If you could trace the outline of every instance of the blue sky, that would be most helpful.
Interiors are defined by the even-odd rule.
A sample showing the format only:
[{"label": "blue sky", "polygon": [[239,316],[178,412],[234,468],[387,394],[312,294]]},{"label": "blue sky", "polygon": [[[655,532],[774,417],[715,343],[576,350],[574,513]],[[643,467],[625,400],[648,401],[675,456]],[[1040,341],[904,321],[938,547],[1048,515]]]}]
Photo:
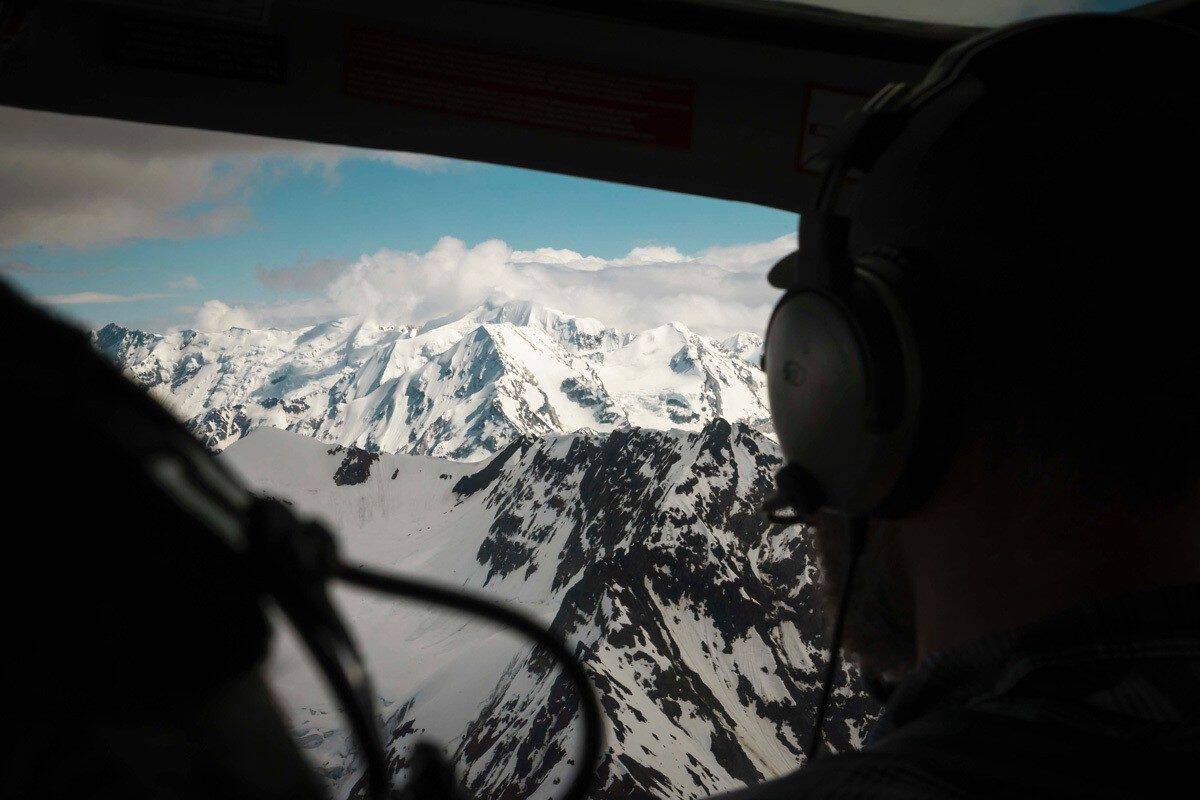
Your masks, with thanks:
[{"label": "blue sky", "polygon": [[[194,324],[198,309],[211,300],[247,312],[229,319],[288,326],[346,313],[405,316],[447,312],[451,303],[470,303],[493,289],[575,307],[563,310],[636,326],[659,322],[652,307],[630,314],[630,302],[651,303],[665,291],[685,310],[677,288],[687,286],[689,272],[710,277],[713,295],[730,294],[727,278],[740,282],[733,295],[757,287],[755,296],[740,306],[746,325],[716,320],[716,329],[750,327],[771,298],[761,272],[787,248],[797,217],[765,208],[506,167],[407,155],[395,155],[3,109],[0,120],[0,165],[23,171],[0,188],[13,202],[0,213],[0,261],[5,277],[67,316],[91,327],[111,320],[154,329]],[[448,273],[429,274],[428,256],[445,236],[461,244],[454,258],[485,261],[483,283],[438,300]],[[403,294],[412,286],[422,287],[429,301],[362,305],[356,298],[379,291]],[[332,300],[327,286],[365,257],[378,259],[360,270],[358,285]],[[721,250],[727,246],[757,246],[777,242],[747,263],[745,250]],[[488,240],[503,240],[508,254],[477,248]],[[642,301],[637,285],[658,286]]]},{"label": "blue sky", "polygon": [[[396,322],[419,322],[499,294],[539,302],[632,329],[677,320],[712,334],[761,329],[775,298],[763,276],[769,265],[795,245],[795,215],[768,209],[484,164],[471,164],[412,154],[392,154],[0,108],[0,275],[59,313],[87,327],[114,321],[152,329],[235,325],[296,327],[333,316],[360,315]],[[969,0],[952,8],[954,20],[991,22],[1071,10],[1119,10],[1135,0]],[[825,5],[894,14],[885,0],[829,0]],[[941,18],[950,13],[946,3],[906,3],[904,15]]]}]

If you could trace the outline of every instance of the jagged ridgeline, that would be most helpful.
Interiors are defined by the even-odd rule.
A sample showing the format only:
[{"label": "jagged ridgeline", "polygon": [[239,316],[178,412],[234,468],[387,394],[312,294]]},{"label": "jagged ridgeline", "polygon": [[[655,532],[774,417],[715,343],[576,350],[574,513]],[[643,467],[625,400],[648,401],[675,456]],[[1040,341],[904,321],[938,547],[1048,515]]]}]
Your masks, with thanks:
[{"label": "jagged ridgeline", "polygon": [[[217,334],[183,331],[163,336],[108,325],[93,335],[97,347],[180,415],[196,435],[258,488],[330,523],[349,558],[462,585],[519,604],[574,641],[602,697],[611,737],[594,797],[697,798],[790,771],[799,763],[823,667],[824,622],[815,593],[816,568],[808,532],[770,526],[756,513],[780,463],[769,425],[757,335],[742,333],[718,342],[673,323],[635,334],[526,303],[492,304],[418,326],[339,320],[294,331],[233,329]],[[424,737],[445,744],[474,797],[509,800],[560,795],[573,767],[576,697],[552,664],[509,635],[462,617],[340,590],[337,598],[369,657],[384,718],[392,768],[402,778],[413,744]],[[269,672],[305,747],[341,799],[361,793],[361,768],[340,717],[294,642],[281,636]],[[838,750],[856,745],[876,708],[844,672],[827,728]]]},{"label": "jagged ridgeline", "polygon": [[[223,457],[269,493],[290,498],[304,511],[321,514],[344,532],[351,557],[433,575],[516,602],[542,617],[574,643],[599,689],[611,732],[595,798],[697,798],[789,771],[797,765],[818,689],[825,633],[814,592],[815,564],[808,532],[766,525],[756,511],[779,463],[775,443],[750,427],[717,419],[695,432],[628,429],[516,440],[484,465],[407,456],[363,454],[263,428],[230,448]],[[400,607],[345,591],[339,597],[372,659],[383,704],[391,764],[402,776],[413,744],[424,736],[445,744],[477,798],[548,797],[563,789],[572,767],[576,698],[551,663],[485,626],[416,607]],[[312,680],[298,678],[298,655],[285,647],[276,664],[280,691],[298,709],[301,738],[343,797],[354,792],[360,774],[337,717]],[[856,745],[876,709],[857,685],[843,673],[827,729],[837,750]]]},{"label": "jagged ridgeline", "polygon": [[718,342],[673,323],[638,333],[625,333],[593,319],[574,317],[526,302],[486,304],[463,314],[415,326],[378,323],[348,318],[290,331],[231,328],[219,334],[185,330],[162,336],[109,324],[93,335],[97,348],[174,410],[209,448],[219,451],[260,425],[281,428],[335,443],[373,451],[419,454],[473,461],[499,453],[514,436],[562,433],[583,429],[609,431],[625,425],[696,430],[715,417],[767,426],[763,374],[755,367],[762,340],[746,332]]}]

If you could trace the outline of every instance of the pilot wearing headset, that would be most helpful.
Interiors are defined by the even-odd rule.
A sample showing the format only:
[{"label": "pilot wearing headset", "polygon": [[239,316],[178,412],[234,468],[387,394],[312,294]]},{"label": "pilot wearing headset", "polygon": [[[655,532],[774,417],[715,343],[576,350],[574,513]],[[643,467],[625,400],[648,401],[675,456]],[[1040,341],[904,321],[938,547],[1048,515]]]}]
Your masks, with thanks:
[{"label": "pilot wearing headset", "polygon": [[1016,25],[966,42],[943,57],[920,84],[888,86],[851,119],[825,154],[824,190],[801,224],[800,250],[773,269],[771,282],[786,291],[771,319],[764,361],[773,416],[785,458],[773,517],[813,524],[831,610],[840,602],[846,655],[887,700],[863,752],[819,755],[795,775],[736,794],[742,800],[823,797],[1132,797],[1177,792],[1200,755],[1200,445],[1198,438],[1197,190],[1200,185],[1200,40],[1192,32],[1143,20],[1081,16]]},{"label": "pilot wearing headset", "polygon": [[[1180,792],[1200,754],[1200,579],[1196,207],[1200,175],[1200,112],[1196,84],[1200,39],[1181,29],[1137,19],[1075,17],[1011,27],[967,42],[939,61],[921,83],[882,90],[829,147],[821,199],[802,219],[801,252],[779,263],[770,280],[786,291],[770,321],[765,359],[771,405],[784,456],[774,518],[811,522],[846,653],[888,700],[863,752],[820,755],[792,776],[740,792],[741,800],[823,797],[1128,797]],[[299,586],[269,583],[313,565],[234,556],[198,514],[180,515],[179,498],[211,496],[150,467],[206,463],[177,423],[101,364],[82,337],[46,319],[0,286],[0,323],[58,358],[14,357],[2,373],[9,420],[29,406],[75,427],[13,425],[6,443],[19,462],[13,496],[59,494],[12,544],[5,689],[14,740],[1,761],[9,795],[42,797],[317,798],[325,793],[299,754],[258,673],[268,635],[259,600],[264,588],[302,611],[322,607]],[[34,613],[18,573],[48,582],[76,603]],[[391,768],[374,733],[359,738],[376,760],[371,795],[386,797]],[[247,519],[258,546],[288,544],[278,525]],[[430,778],[403,796],[445,798],[452,789]],[[95,521],[116,512],[125,520],[126,535],[113,536]],[[592,735],[579,772],[590,775],[603,740]],[[596,699],[584,691],[587,730],[599,730]]]}]

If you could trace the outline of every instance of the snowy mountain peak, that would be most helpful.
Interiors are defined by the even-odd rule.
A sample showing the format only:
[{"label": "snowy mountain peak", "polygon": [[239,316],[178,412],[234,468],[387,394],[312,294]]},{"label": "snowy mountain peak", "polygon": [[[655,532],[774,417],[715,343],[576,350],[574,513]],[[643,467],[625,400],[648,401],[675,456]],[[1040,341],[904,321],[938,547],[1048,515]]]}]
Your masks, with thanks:
[{"label": "snowy mountain peak", "polygon": [[544,316],[548,310],[530,301],[514,300],[505,301],[487,300],[479,309],[482,315],[490,312],[488,322],[510,322],[517,325],[528,325],[533,318]]},{"label": "snowy mountain peak", "polygon": [[759,425],[768,419],[763,375],[729,346],[698,334],[677,322],[629,334],[587,317],[577,317],[524,300],[492,300],[463,313],[414,326],[345,317],[295,330],[231,328],[222,332],[182,331],[160,335],[107,325],[92,334],[97,348],[174,410],[212,448],[218,451],[260,425],[281,428],[330,442],[375,451],[433,455],[469,461],[490,457],[518,436],[566,433],[583,429],[605,432],[629,425],[660,429],[697,430],[716,417]]},{"label": "snowy mountain peak", "polygon": [[731,354],[751,364],[758,366],[763,352],[764,342],[762,337],[756,334],[748,332],[740,332],[719,342],[721,347]]},{"label": "snowy mountain peak", "polygon": [[608,327],[594,318],[575,316],[528,301],[490,299],[474,309],[459,316],[458,321],[468,321],[483,324],[506,324],[518,327],[530,327],[542,330],[560,339],[564,345],[583,350],[602,348],[606,345],[618,346],[629,337],[616,329]]}]

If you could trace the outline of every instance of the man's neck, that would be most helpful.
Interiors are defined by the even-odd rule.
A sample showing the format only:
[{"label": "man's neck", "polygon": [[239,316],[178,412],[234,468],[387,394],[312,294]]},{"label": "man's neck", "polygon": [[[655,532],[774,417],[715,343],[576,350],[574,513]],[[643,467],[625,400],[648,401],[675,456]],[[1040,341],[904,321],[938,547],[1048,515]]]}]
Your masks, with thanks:
[{"label": "man's neck", "polygon": [[1014,504],[1010,497],[1002,504],[951,507],[906,524],[900,542],[912,583],[918,659],[987,634],[1019,629],[1035,621],[1070,608],[1147,587],[1200,583],[1200,545],[1192,535],[1200,521],[1192,507],[1160,515],[1105,512],[1066,502]]}]

